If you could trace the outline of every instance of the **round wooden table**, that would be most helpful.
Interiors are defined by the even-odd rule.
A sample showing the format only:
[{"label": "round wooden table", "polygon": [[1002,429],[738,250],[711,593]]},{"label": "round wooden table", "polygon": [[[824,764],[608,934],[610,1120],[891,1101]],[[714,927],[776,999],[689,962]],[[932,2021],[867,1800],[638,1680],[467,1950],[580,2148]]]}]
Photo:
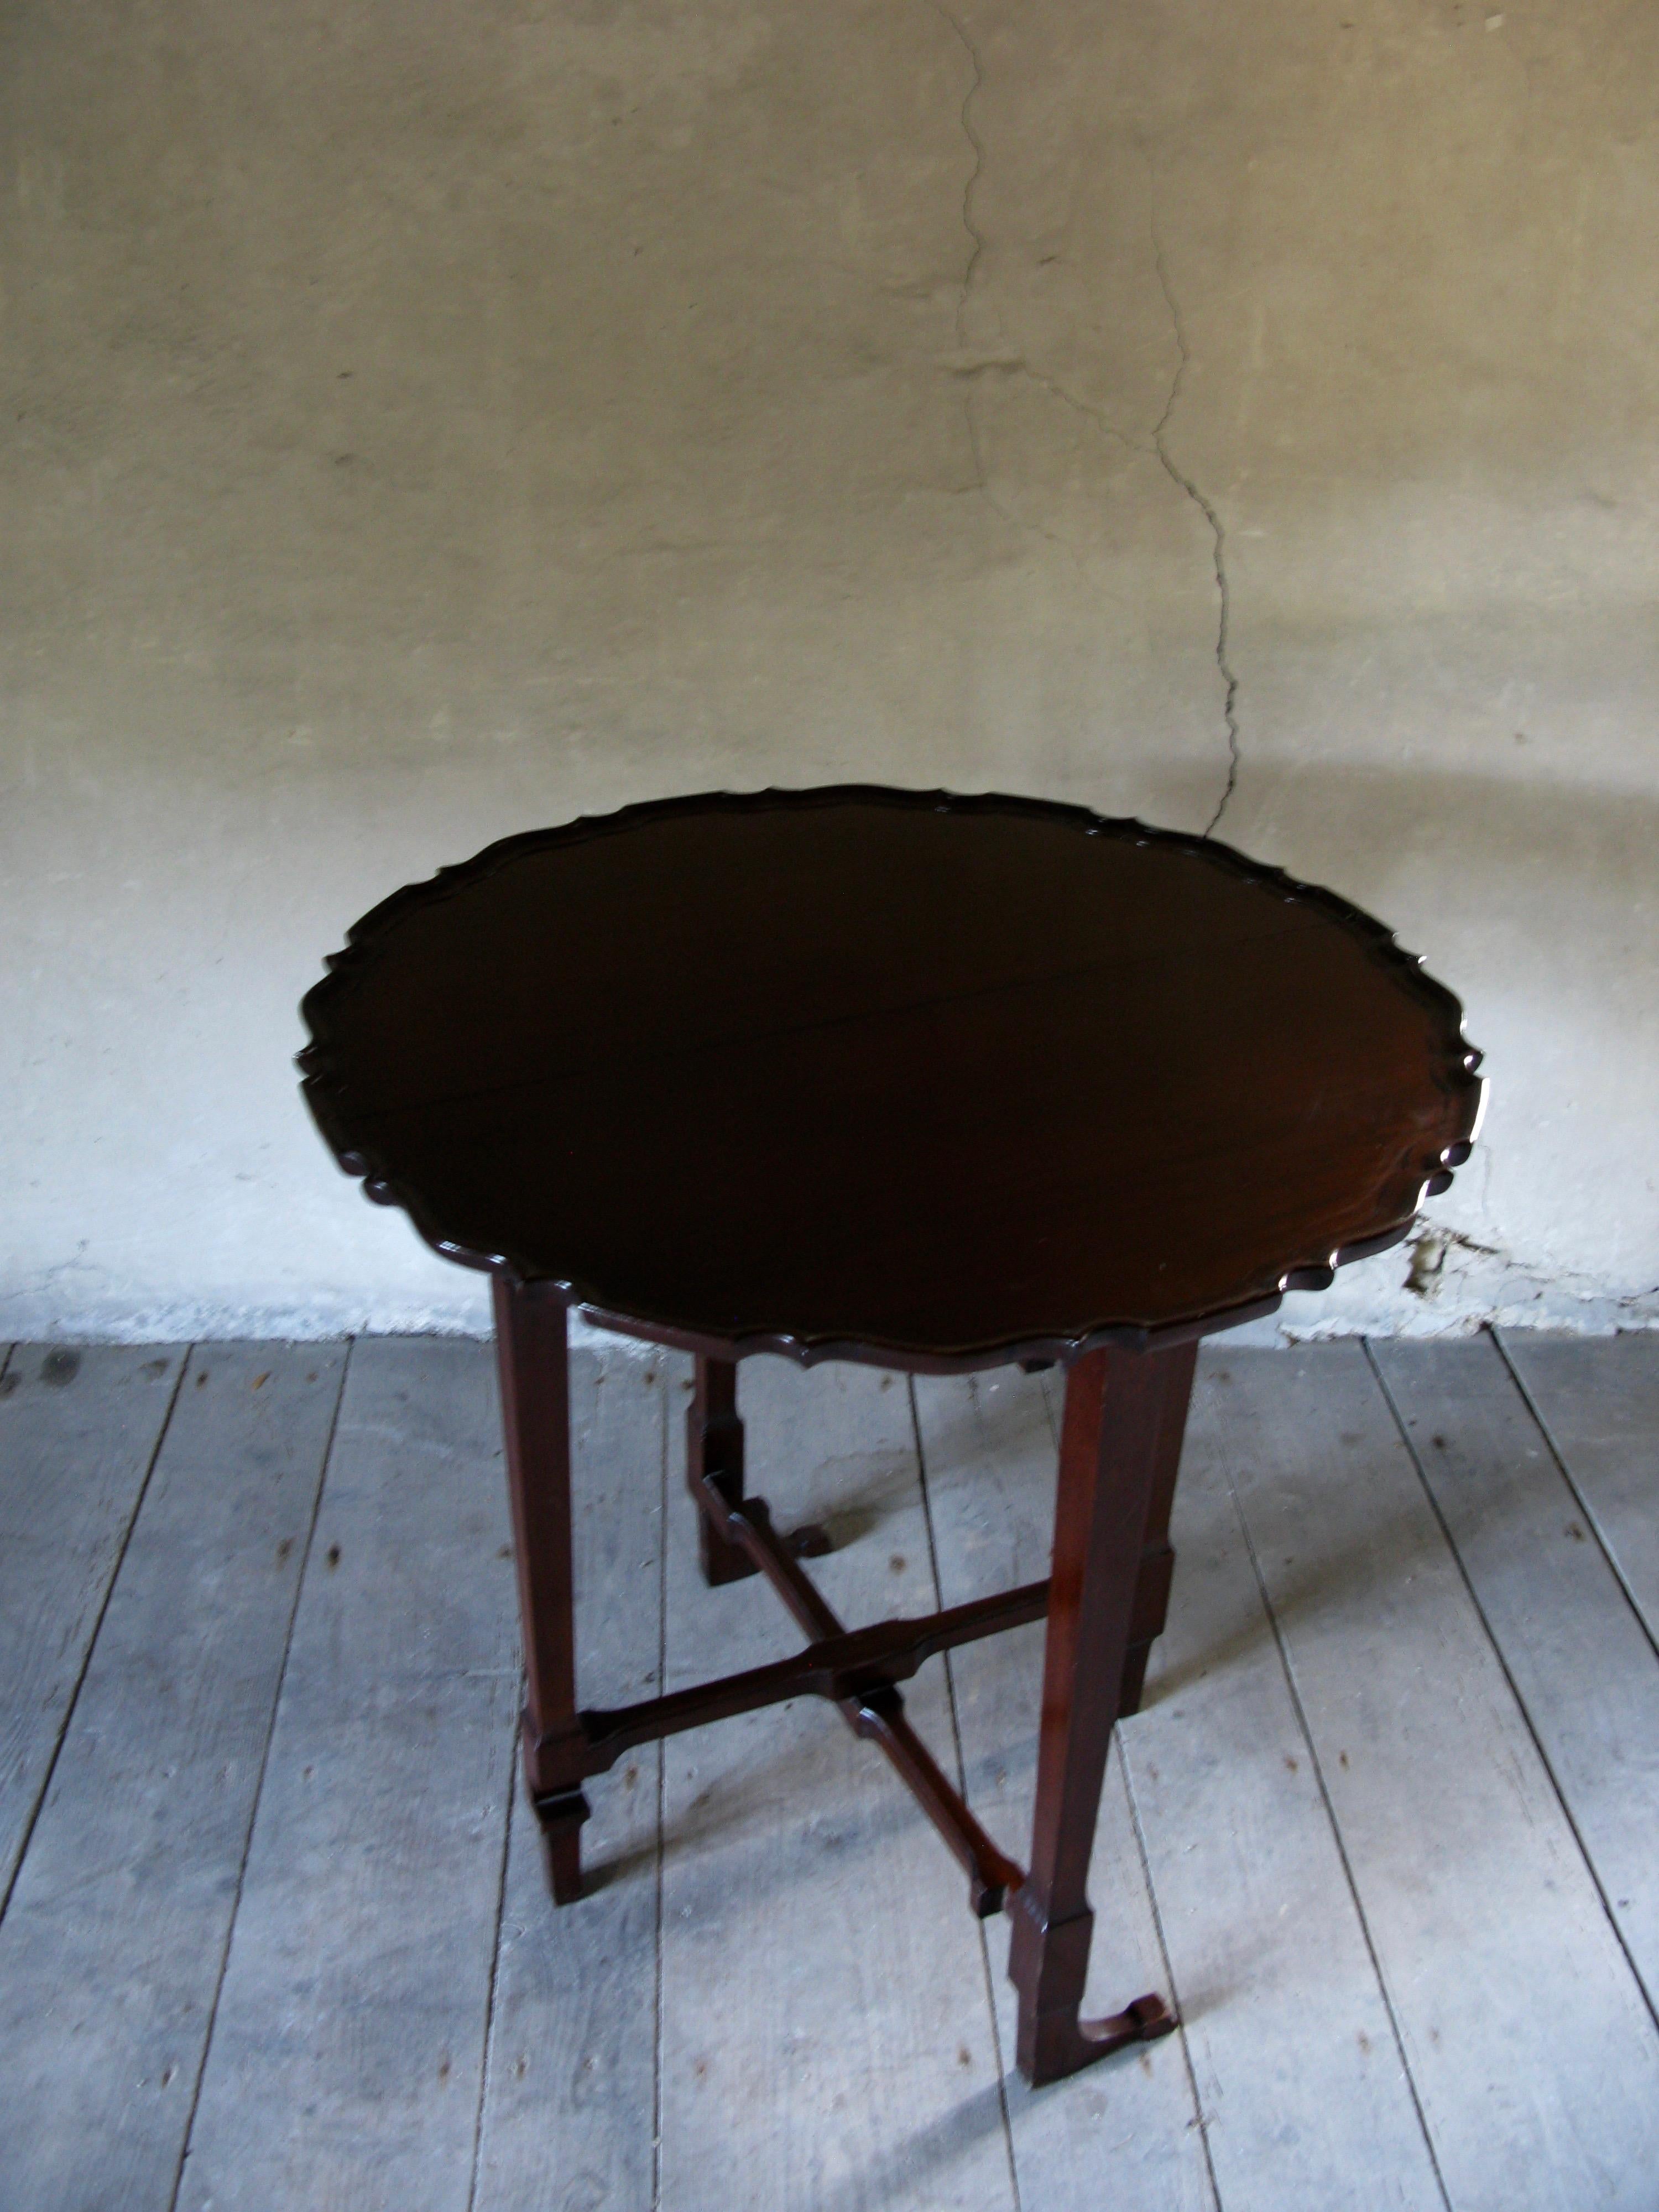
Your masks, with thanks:
[{"label": "round wooden table", "polygon": [[[526,1673],[524,1756],[558,1902],[579,1895],[582,1784],[634,1744],[804,1692],[825,1696],[887,1753],[967,1869],[975,1909],[1012,1912],[1021,2066],[1042,2081],[1175,2024],[1156,1996],[1098,2023],[1079,2020],[1092,1921],[1085,1887],[1111,1726],[1134,1706],[1170,1591],[1169,1519],[1198,1337],[1273,1308],[1287,1288],[1324,1288],[1338,1264],[1395,1243],[1470,1149],[1482,1091],[1456,1000],[1357,908],[1209,841],[1037,800],[852,787],[666,800],[509,839],[376,907],[306,1000],[305,1094],[337,1158],[446,1256],[493,1273]],[[781,1534],[744,1482],[736,1363],[757,1351],[933,1372],[1061,1361],[1068,1370],[1050,1578],[931,1617],[847,1630],[801,1567],[821,1533]],[[615,1711],[578,1708],[574,1662],[566,1345],[570,1306],[599,1323],[696,1354],[688,1468],[709,1580],[766,1573],[811,1638],[799,1657]],[[897,1686],[936,1651],[1045,1615],[1048,1627],[1031,1869],[1000,1853],[910,1729]]]}]

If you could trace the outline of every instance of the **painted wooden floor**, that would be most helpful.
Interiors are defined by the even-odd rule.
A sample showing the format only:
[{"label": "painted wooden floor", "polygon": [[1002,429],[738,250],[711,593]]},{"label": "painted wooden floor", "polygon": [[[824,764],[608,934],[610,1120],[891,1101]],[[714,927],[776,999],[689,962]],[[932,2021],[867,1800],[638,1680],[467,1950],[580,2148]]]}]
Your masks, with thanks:
[{"label": "painted wooden floor", "polygon": [[[11,1350],[0,1391],[0,2205],[13,2212],[1329,2212],[1332,2207],[1659,2209],[1659,1339],[1205,1351],[1176,1513],[1176,1590],[1144,1711],[1120,1732],[1097,1842],[1095,1994],[1103,2010],[1155,1986],[1179,2002],[1182,2033],[1035,2095],[1012,2075],[1004,1928],[972,1920],[956,1867],[883,1763],[823,1706],[781,1707],[642,1750],[591,1787],[591,1897],[555,1913],[513,1767],[517,1662],[494,1381],[486,1348],[453,1340]],[[839,1547],[814,1570],[846,1618],[923,1612],[1045,1572],[1058,1401],[1051,1376],[929,1381],[757,1360],[743,1370],[752,1479],[786,1515],[827,1521]],[[679,1469],[686,1363],[581,1354],[574,1379],[583,1698],[614,1703],[788,1652],[797,1639],[769,1590],[702,1586]],[[1021,1631],[925,1668],[910,1709],[1000,1839],[1022,1851],[1032,1772],[1040,1630]]]}]

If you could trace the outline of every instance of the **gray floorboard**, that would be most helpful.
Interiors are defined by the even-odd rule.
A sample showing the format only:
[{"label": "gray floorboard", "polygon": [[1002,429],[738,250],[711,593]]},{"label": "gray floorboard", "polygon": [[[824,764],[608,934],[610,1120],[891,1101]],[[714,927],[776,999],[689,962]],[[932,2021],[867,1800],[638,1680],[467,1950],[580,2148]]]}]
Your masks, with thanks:
[{"label": "gray floorboard", "polygon": [[179,2203],[189,2212],[345,2207],[366,2212],[458,2212],[471,2190],[518,1698],[511,1562],[494,1376],[487,1347],[473,1343],[380,1340],[356,1345],[307,1570]]},{"label": "gray floorboard", "polygon": [[339,1347],[241,1345],[197,1348],[144,1498],[0,1938],[0,2165],[7,2201],[42,2212],[167,2202],[177,2177],[230,1925],[298,1583],[344,1364]]},{"label": "gray floorboard", "polygon": [[[890,2204],[910,2212],[1002,2212],[1013,2205],[995,2036],[976,1922],[967,1911],[965,1879],[875,1747],[855,1740],[828,1705],[806,1699],[690,1733],[665,1745],[661,2200],[666,2212],[841,2212]],[[772,1502],[781,1526],[826,1520],[841,1546],[812,1571],[847,1622],[931,1612],[937,1605],[904,1379],[850,1365],[801,1371],[762,1358],[744,1366],[739,1397],[747,1427],[750,1485]],[[798,1650],[804,1638],[758,1577],[710,1590],[697,1574],[691,1503],[678,1479],[670,1486],[666,1668],[669,1688]],[[950,1753],[943,1669],[933,1667],[906,1689],[909,1713],[937,1753]]]},{"label": "gray floorboard", "polygon": [[1659,2037],[1527,1723],[1360,1346],[1352,1340],[1298,1351],[1234,1354],[1220,1443],[1393,2008],[1451,2204],[1460,2212],[1606,2205],[1651,2212],[1659,2161]]},{"label": "gray floorboard", "polygon": [[[592,1814],[581,1833],[589,1894],[559,1911],[549,1902],[536,1818],[521,1789],[515,1792],[474,2205],[479,2212],[538,2212],[561,2199],[587,2212],[624,2212],[652,2203],[655,2166],[659,1746],[642,1745],[586,1786]],[[574,1548],[578,1591],[578,1695],[585,1705],[618,1705],[656,1694],[661,1663],[661,1512],[668,1431],[684,1399],[623,1356],[605,1364],[585,1352],[572,1359]]]},{"label": "gray floorboard", "polygon": [[[520,1683],[495,1382],[487,1346],[414,1340],[356,1346],[324,1474],[337,1349],[242,1346],[180,1350],[19,1347],[0,1374],[0,1874],[19,1868],[0,1933],[0,2201],[9,2212],[1252,2212],[1389,2205],[1552,2212],[1659,2203],[1659,2039],[1650,2009],[1659,1926],[1650,1838],[1659,1803],[1658,1341],[1510,1339],[1451,1345],[1205,1352],[1173,1529],[1178,1558],[1170,1627],[1109,1768],[1092,1881],[1098,1917],[1091,1993],[1103,2008],[1152,1986],[1178,1999],[1184,2034],[1035,2095],[1012,2076],[1004,1934],[967,1914],[960,1872],[875,1751],[809,1701],[644,1748],[591,1785],[590,1896],[556,1913],[544,1891],[533,1819],[510,1787]],[[839,1548],[813,1569],[850,1620],[920,1611],[1044,1571],[1059,1376],[916,1382],[854,1367],[800,1372],[764,1359],[744,1370],[752,1480],[790,1518],[829,1518]],[[582,1695],[612,1703],[791,1650],[801,1639],[763,1585],[702,1588],[681,1476],[686,1364],[582,1352],[573,1376]],[[1026,1630],[929,1664],[907,1693],[918,1724],[1006,1848],[1024,1849],[1042,1639]]]},{"label": "gray floorboard", "polygon": [[1659,1331],[1591,1340],[1544,1333],[1504,1332],[1498,1340],[1527,1395],[1650,1635],[1659,1644]]},{"label": "gray floorboard", "polygon": [[1437,2212],[1443,2199],[1372,1954],[1237,1516],[1223,1448],[1228,1415],[1230,1354],[1217,1346],[1201,1355],[1170,1536],[1178,1559],[1168,1629],[1153,1652],[1143,1712],[1124,1726],[1121,1738],[1184,2015],[1221,2203],[1231,2212],[1357,2203]]},{"label": "gray floorboard", "polygon": [[82,1669],[172,1405],[185,1354],[180,1346],[74,1347],[18,1345],[0,1378],[0,1904],[9,1893],[78,1687]]},{"label": "gray floorboard", "polygon": [[1443,1345],[1376,1346],[1375,1354],[1414,1457],[1444,1522],[1630,1957],[1653,2008],[1659,2003],[1659,1662],[1607,1558],[1587,1528],[1578,1503],[1489,1338]]}]

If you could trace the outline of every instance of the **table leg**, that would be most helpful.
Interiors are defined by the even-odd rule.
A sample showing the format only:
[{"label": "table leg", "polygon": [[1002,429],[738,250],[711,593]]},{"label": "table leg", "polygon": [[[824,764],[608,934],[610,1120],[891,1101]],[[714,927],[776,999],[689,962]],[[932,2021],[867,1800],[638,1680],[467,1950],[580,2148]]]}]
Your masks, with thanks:
[{"label": "table leg", "polygon": [[[700,1562],[706,1582],[722,1585],[759,1571],[748,1553],[722,1533],[710,1513],[705,1485],[711,1485],[729,1508],[737,1508],[744,1499],[744,1433],[737,1408],[737,1363],[699,1355],[696,1359],[693,1395],[687,1414],[687,1484],[698,1509]],[[827,1530],[817,1524],[805,1524],[789,1532],[782,1539],[796,1557],[820,1557],[833,1548]]]},{"label": "table leg", "polygon": [[1139,1711],[1151,1648],[1165,1626],[1175,1559],[1168,1534],[1188,1408],[1192,1377],[1198,1348],[1195,1341],[1157,1354],[1161,1360],[1184,1364],[1184,1381],[1177,1384],[1173,1365],[1169,1370],[1156,1453],[1152,1486],[1132,1619],[1131,1637],[1118,1705],[1120,1719]]},{"label": "table leg", "polygon": [[580,1895],[580,1828],[590,1811],[580,1787],[585,1741],[576,1722],[567,1319],[564,1302],[545,1285],[513,1284],[497,1275],[493,1288],[508,1484],[513,1521],[526,1681],[522,1741],[525,1779],[542,1828],[550,1885],[556,1904],[568,1903]]},{"label": "table leg", "polygon": [[1130,2042],[1153,2039],[1176,2025],[1160,1998],[1143,1996],[1111,2018],[1085,2023],[1079,2017],[1092,1929],[1086,1882],[1109,1742],[1124,1677],[1150,1510],[1162,1462],[1189,1391],[1193,1361],[1186,1350],[1145,1354],[1108,1347],[1079,1357],[1067,1375],[1048,1624],[1030,1872],[1008,1906],[1013,1922],[1009,1972],[1019,1992],[1018,2061],[1034,2084],[1055,2080]]},{"label": "table leg", "polygon": [[[729,1506],[737,1506],[744,1494],[744,1439],[743,1424],[737,1410],[737,1363],[699,1355],[696,1359],[693,1396],[687,1413],[687,1483],[701,1510],[700,1481],[710,1482]],[[700,1563],[706,1583],[718,1586],[757,1572],[757,1565],[742,1549],[722,1534],[705,1510],[698,1510]]]}]

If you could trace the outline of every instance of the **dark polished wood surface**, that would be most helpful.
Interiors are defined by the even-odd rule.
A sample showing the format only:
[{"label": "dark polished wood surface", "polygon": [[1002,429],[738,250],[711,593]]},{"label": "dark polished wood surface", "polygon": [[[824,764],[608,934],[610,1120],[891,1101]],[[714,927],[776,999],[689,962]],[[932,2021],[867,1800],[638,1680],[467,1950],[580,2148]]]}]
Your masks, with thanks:
[{"label": "dark polished wood surface", "polygon": [[722,1354],[763,1349],[946,1368],[1172,1339],[1273,1305],[1285,1287],[1323,1286],[1335,1262],[1402,1236],[1425,1191],[1467,1155],[1480,1090],[1455,1000],[1358,909],[1210,842],[1041,801],[851,788],[664,801],[509,840],[374,908],[307,1000],[306,1094],[335,1155],[442,1252],[526,1283],[547,1283],[638,1333]]}]

